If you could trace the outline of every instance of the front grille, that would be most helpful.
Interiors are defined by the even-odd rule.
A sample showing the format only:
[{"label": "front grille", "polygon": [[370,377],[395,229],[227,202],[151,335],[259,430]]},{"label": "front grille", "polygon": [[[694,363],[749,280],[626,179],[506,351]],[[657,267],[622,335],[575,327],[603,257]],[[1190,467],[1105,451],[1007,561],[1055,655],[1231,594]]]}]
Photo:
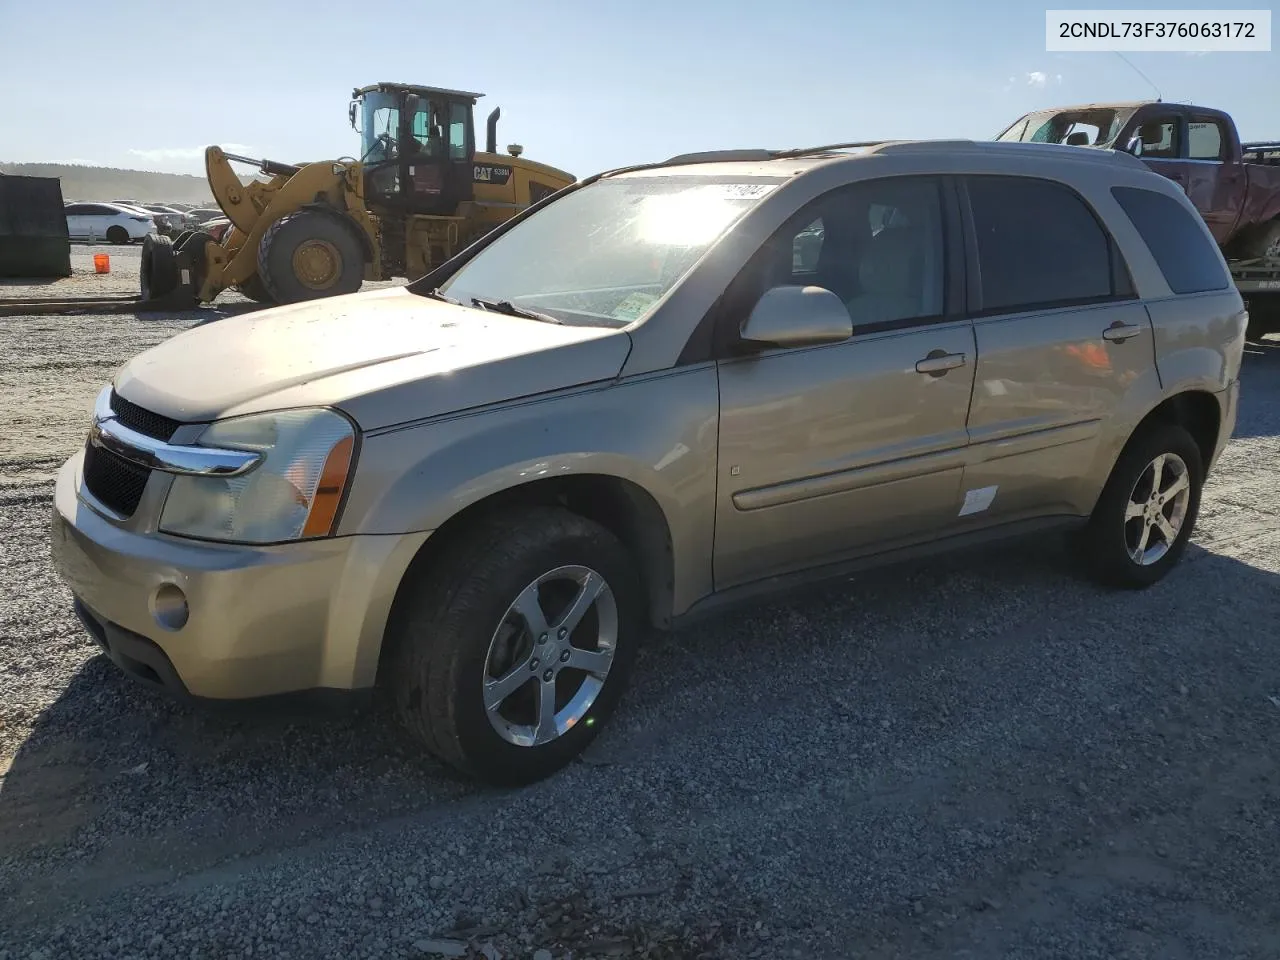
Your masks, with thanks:
[{"label": "front grille", "polygon": [[[125,518],[132,516],[142,497],[151,470],[133,463],[108,450],[88,442],[85,449],[83,473],[85,487],[104,505]],[[134,431],[154,439],[169,441],[182,424],[178,421],[149,411],[120,396],[112,389],[109,399],[110,408],[119,422]]]},{"label": "front grille", "polygon": [[110,395],[110,405],[118,420],[127,427],[152,438],[165,441],[169,441],[180,426],[180,422],[142,408],[120,396],[113,389]]},{"label": "front grille", "polygon": [[102,503],[124,517],[130,517],[137,508],[150,473],[149,469],[134,464],[103,448],[87,443],[85,450],[83,469],[84,485]]}]

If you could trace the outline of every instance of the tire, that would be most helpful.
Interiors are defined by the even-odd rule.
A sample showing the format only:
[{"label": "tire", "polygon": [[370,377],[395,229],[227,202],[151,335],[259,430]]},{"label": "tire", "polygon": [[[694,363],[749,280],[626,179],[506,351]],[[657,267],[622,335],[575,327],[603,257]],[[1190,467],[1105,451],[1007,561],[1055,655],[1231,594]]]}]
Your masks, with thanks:
[{"label": "tire", "polygon": [[1250,230],[1242,239],[1237,246],[1241,259],[1280,258],[1280,220],[1274,220]]},{"label": "tire", "polygon": [[[283,217],[268,228],[260,241],[257,254],[258,275],[273,300],[279,304],[357,292],[363,282],[365,262],[363,246],[353,229],[336,215],[314,210],[302,210]],[[305,272],[307,266],[314,268],[309,278]]]},{"label": "tire", "polygon": [[[1204,464],[1198,444],[1183,426],[1159,422],[1145,428],[1131,439],[1116,463],[1081,537],[1082,557],[1093,577],[1105,585],[1128,589],[1142,589],[1159,582],[1176,565],[1185,550],[1198,516],[1204,477]],[[1151,488],[1152,466],[1159,459],[1161,463],[1161,483],[1164,499],[1153,503],[1146,503]],[[1141,531],[1150,526],[1143,562],[1135,560],[1129,549],[1141,545]],[[1149,508],[1155,512],[1139,513],[1126,521],[1132,503]],[[1170,484],[1179,484],[1185,474],[1185,487],[1174,493]],[[1150,523],[1158,514],[1165,519],[1165,527]],[[1174,534],[1170,542],[1162,531],[1172,526]]]},{"label": "tire", "polygon": [[235,289],[244,296],[259,303],[272,306],[275,302],[259,275],[255,274],[240,284],[236,285]]},{"label": "tire", "polygon": [[[579,756],[612,714],[627,685],[644,623],[644,603],[638,575],[627,549],[606,528],[561,508],[533,507],[500,512],[480,522],[433,560],[429,569],[410,570],[388,632],[391,692],[400,721],[432,754],[466,774],[496,786],[520,786],[546,778]],[[572,591],[582,590],[581,582],[551,580],[535,589],[539,579],[563,567],[581,579],[593,572],[604,587],[563,641],[554,627]],[[517,600],[533,590],[551,627],[541,644],[513,608]],[[613,634],[612,659],[600,658],[603,684],[572,664],[574,657],[608,649],[599,639]],[[516,679],[492,713],[485,707],[484,681],[498,675]],[[545,691],[557,699],[545,740],[536,730]]]},{"label": "tire", "polygon": [[117,225],[112,225],[106,232],[105,237],[108,242],[115,245],[120,245],[127,244],[131,241],[131,237],[126,229]]},{"label": "tire", "polygon": [[1249,319],[1245,339],[1256,342],[1267,334],[1280,333],[1280,293],[1273,293],[1249,298],[1247,304]]},{"label": "tire", "polygon": [[178,286],[180,278],[178,262],[171,240],[156,234],[150,234],[143,239],[140,260],[140,274],[141,296],[144,301],[164,296],[174,291]]}]

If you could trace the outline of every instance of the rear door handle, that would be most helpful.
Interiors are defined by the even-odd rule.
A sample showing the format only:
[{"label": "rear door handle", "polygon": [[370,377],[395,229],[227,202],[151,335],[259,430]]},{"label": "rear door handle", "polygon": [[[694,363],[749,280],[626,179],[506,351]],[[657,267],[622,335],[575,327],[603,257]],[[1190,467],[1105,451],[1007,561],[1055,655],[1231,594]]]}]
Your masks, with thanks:
[{"label": "rear door handle", "polygon": [[942,350],[934,350],[914,365],[917,372],[934,376],[942,376],[948,371],[964,365],[966,361],[966,355],[962,353],[948,353]]},{"label": "rear door handle", "polygon": [[1141,326],[1117,322],[1103,331],[1102,335],[1105,340],[1118,343],[1123,342],[1137,335],[1142,330]]}]

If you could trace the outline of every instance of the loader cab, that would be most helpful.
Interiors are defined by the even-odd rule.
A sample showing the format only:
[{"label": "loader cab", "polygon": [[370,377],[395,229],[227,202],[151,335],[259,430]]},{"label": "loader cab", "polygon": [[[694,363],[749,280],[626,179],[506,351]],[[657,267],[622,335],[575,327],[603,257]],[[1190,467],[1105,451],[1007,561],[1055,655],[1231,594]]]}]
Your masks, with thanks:
[{"label": "loader cab", "polygon": [[350,118],[360,135],[366,204],[411,214],[454,215],[460,203],[473,199],[472,169],[475,147],[473,115],[475,102],[482,94],[436,88],[383,83],[354,90]]}]

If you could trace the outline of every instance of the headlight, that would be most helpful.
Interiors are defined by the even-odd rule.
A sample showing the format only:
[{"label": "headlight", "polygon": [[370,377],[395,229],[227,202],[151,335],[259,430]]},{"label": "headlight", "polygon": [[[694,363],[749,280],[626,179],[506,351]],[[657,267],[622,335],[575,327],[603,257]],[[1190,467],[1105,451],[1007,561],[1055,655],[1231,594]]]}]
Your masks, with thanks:
[{"label": "headlight", "polygon": [[327,409],[303,409],[237,418],[212,424],[200,437],[198,445],[257,450],[264,459],[243,475],[230,477],[178,476],[173,481],[162,512],[160,527],[164,532],[212,540],[265,543],[329,536],[333,530],[351,469],[355,439],[353,425],[341,415]]}]

